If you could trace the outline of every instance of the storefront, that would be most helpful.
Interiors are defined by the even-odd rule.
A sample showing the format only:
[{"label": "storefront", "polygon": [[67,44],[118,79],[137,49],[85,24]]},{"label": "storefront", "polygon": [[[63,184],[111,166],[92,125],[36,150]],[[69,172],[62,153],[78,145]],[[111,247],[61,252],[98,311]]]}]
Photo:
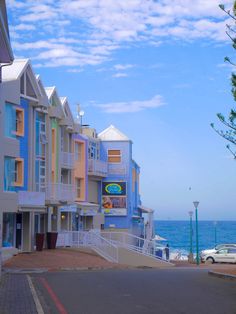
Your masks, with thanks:
[{"label": "storefront", "polygon": [[90,231],[88,230],[95,229],[99,230],[103,229],[104,223],[104,215],[100,212],[99,211],[99,205],[94,203],[84,202],[78,202],[77,205],[79,212],[79,230]]}]

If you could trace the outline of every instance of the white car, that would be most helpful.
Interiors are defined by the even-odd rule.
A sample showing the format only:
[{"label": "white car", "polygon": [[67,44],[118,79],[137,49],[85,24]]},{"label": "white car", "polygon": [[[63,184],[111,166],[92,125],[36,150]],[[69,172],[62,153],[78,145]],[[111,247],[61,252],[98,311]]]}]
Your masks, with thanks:
[{"label": "white car", "polygon": [[236,247],[232,247],[228,248],[223,248],[215,252],[206,254],[202,257],[202,261],[206,262],[216,263],[214,262],[229,263],[236,263]]},{"label": "white car", "polygon": [[200,252],[200,256],[203,261],[204,259],[204,257],[209,254],[214,253],[219,250],[225,248],[236,248],[236,244],[220,244],[215,247],[216,248],[204,250]]}]

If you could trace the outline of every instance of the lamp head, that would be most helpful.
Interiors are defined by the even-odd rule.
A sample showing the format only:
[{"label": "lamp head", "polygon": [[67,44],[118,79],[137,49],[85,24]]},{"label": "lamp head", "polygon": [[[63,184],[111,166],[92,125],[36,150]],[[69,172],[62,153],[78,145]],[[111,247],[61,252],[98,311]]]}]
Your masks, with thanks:
[{"label": "lamp head", "polygon": [[194,201],[193,203],[196,210],[198,208],[199,202],[200,201]]}]

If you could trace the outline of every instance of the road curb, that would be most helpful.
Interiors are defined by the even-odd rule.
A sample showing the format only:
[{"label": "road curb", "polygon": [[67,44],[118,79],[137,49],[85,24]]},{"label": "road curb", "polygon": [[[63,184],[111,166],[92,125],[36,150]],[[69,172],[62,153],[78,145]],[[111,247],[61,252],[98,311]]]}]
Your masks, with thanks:
[{"label": "road curb", "polygon": [[220,278],[229,280],[233,280],[236,281],[236,275],[229,274],[217,272],[212,271],[208,271],[208,275]]}]

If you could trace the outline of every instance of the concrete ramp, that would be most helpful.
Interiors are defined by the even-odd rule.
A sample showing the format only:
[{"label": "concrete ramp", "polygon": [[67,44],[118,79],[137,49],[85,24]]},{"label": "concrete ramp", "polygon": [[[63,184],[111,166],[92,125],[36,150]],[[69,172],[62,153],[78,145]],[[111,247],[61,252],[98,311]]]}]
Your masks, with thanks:
[{"label": "concrete ramp", "polygon": [[147,256],[141,253],[129,250],[125,248],[118,248],[118,263],[137,267],[143,267],[162,268],[171,267],[175,265],[171,263],[156,258],[151,256]]}]

